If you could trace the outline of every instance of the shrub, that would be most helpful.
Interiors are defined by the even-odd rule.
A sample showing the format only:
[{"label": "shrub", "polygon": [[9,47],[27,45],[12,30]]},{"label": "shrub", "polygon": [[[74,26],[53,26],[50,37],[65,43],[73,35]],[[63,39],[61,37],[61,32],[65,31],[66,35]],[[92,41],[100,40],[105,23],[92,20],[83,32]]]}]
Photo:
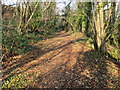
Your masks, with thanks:
[{"label": "shrub", "polygon": [[5,55],[6,56],[7,54],[7,57],[11,56],[15,54],[22,54],[27,52],[31,49],[31,45],[29,44],[30,42],[30,40],[24,35],[17,33],[17,31],[13,30],[15,31],[11,31],[7,32],[9,31],[3,33],[2,48],[3,46],[3,55]]}]

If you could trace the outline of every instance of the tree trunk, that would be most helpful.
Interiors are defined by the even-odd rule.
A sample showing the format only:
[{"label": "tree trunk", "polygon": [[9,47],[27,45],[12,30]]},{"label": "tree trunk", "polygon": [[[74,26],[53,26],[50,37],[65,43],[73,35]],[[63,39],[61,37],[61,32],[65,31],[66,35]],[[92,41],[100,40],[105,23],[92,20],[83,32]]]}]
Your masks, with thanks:
[{"label": "tree trunk", "polygon": [[[106,45],[104,39],[106,34],[104,28],[104,14],[103,3],[101,2],[100,1],[97,5],[97,13],[96,18],[95,31],[96,29],[95,34],[96,32],[95,42],[97,46],[95,46],[98,52],[103,53],[107,52],[106,51]],[[99,8],[98,9],[98,7],[99,7]]]}]

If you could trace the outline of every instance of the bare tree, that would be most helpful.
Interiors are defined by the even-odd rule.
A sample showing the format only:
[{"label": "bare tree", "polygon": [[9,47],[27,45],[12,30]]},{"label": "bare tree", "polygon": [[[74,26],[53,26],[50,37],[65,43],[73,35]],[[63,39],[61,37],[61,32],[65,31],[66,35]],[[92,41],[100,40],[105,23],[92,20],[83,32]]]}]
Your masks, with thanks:
[{"label": "bare tree", "polygon": [[[94,45],[95,49],[102,53],[105,53],[107,49],[106,48],[106,44],[111,34],[115,31],[118,26],[118,24],[114,24],[115,20],[115,14],[114,16],[115,12],[115,3],[113,3],[109,4],[109,8],[108,6],[107,11],[105,14],[105,10],[104,6],[105,8],[105,3],[101,2],[97,2],[96,4],[94,3],[93,2],[92,9],[93,24],[92,26],[94,30],[93,29],[94,33]],[[109,27],[113,26],[112,27],[112,28]]]}]

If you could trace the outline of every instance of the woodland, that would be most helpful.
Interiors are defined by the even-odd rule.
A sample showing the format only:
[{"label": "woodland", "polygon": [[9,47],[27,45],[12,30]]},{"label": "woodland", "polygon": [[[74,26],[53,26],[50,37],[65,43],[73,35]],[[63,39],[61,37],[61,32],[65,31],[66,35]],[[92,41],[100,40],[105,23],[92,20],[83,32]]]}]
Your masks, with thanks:
[{"label": "woodland", "polygon": [[[2,48],[2,53],[1,57],[2,63],[2,88],[120,88],[119,82],[120,76],[119,78],[120,60],[120,2],[75,2],[73,6],[73,1],[65,2],[54,2],[50,1],[44,2],[26,2],[25,0],[21,0],[20,2],[15,5],[9,5],[1,4],[2,10],[2,42],[0,48]],[[58,5],[60,3],[64,4],[64,9],[59,10]]]}]

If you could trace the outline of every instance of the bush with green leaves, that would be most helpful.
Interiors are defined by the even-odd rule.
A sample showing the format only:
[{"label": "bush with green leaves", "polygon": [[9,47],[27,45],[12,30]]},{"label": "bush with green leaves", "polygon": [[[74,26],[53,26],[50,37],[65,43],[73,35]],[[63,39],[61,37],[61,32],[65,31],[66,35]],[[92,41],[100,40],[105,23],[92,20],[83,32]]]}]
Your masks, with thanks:
[{"label": "bush with green leaves", "polygon": [[120,49],[113,47],[112,46],[111,50],[108,51],[110,55],[114,58],[119,62],[120,62]]},{"label": "bush with green leaves", "polygon": [[30,42],[30,41],[27,36],[17,33],[17,31],[13,30],[11,31],[9,31],[3,32],[3,39],[2,43],[3,49],[3,55],[5,55],[5,54],[9,56],[13,55],[14,54],[22,54],[27,52],[33,47],[29,44]]},{"label": "bush with green leaves", "polygon": [[109,52],[112,57],[118,60],[119,63],[120,61],[120,51],[119,38],[119,32],[116,32],[112,34],[109,41],[111,42],[109,43],[111,46],[111,50]]}]

